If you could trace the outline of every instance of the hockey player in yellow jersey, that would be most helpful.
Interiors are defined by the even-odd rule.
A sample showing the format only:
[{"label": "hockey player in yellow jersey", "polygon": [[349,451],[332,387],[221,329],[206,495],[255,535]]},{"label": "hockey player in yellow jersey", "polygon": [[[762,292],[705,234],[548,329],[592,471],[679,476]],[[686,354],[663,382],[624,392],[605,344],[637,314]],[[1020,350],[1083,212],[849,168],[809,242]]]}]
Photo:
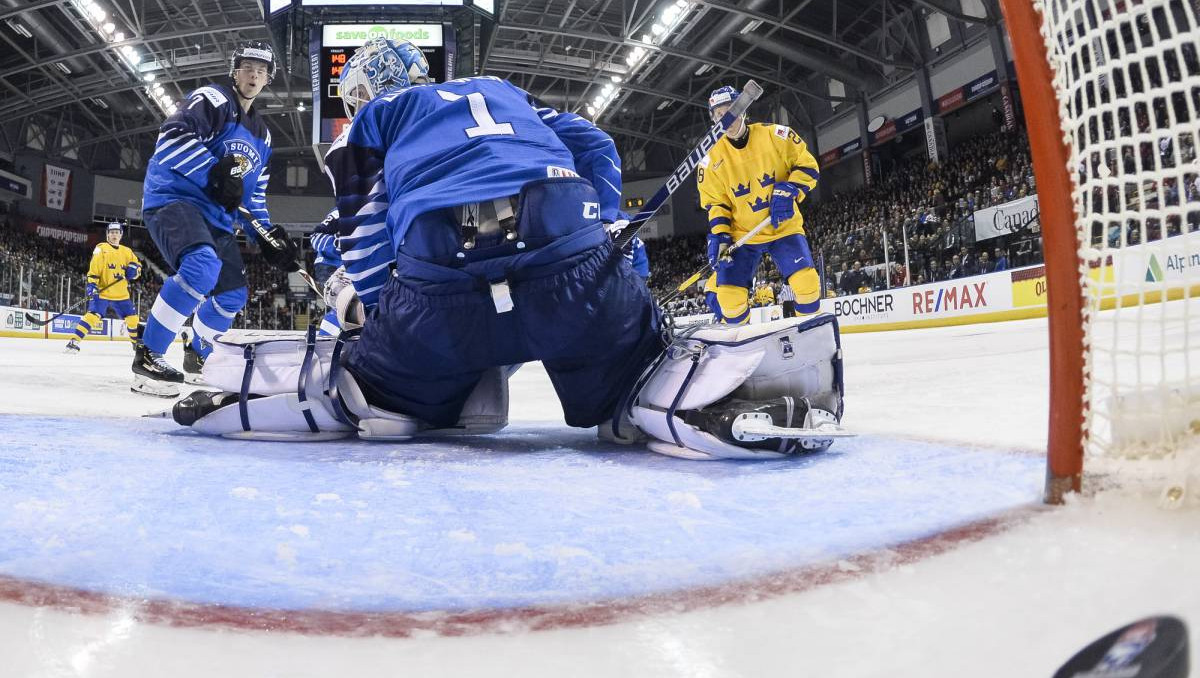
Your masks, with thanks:
[{"label": "hockey player in yellow jersey", "polygon": [[765,283],[755,288],[754,301],[755,307],[764,307],[773,305],[775,302],[775,295],[773,290],[769,283]]},{"label": "hockey player in yellow jersey", "polygon": [[[749,288],[763,252],[770,254],[785,281],[795,293],[797,311],[811,315],[819,310],[820,282],[805,233],[803,217],[795,208],[816,187],[819,176],[817,161],[798,134],[786,126],[760,123],[747,124],[744,116],[733,124],[726,135],[716,143],[696,171],[701,203],[707,211],[709,221],[708,258],[717,273],[717,297],[725,322],[736,324],[747,322],[749,317]],[[714,120],[719,119],[738,95],[736,88],[725,86],[714,91],[709,98],[709,110]],[[728,257],[724,254],[733,243],[769,216],[771,223]]]},{"label": "hockey player in yellow jersey", "polygon": [[106,228],[106,241],[98,244],[94,249],[87,276],[86,294],[89,299],[87,311],[74,328],[75,337],[67,343],[68,353],[77,353],[80,349],[78,342],[101,323],[102,319],[111,309],[125,321],[131,341],[137,342],[139,317],[130,297],[128,282],[140,276],[141,267],[136,256],[130,248],[120,244],[123,233],[123,225],[114,221]]}]

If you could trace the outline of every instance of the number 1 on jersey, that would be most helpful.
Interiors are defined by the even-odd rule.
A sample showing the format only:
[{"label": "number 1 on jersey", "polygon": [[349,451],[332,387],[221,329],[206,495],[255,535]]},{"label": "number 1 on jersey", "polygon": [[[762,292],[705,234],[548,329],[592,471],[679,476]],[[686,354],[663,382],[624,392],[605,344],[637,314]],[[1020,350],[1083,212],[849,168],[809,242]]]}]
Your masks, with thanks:
[{"label": "number 1 on jersey", "polygon": [[[483,93],[473,92],[466,95],[472,116],[476,123],[475,127],[464,128],[465,132],[469,138],[490,135],[514,135],[515,133],[510,123],[497,123],[493,118],[487,108]],[[460,100],[463,96],[444,91],[438,89],[438,93],[444,101],[452,102]]]}]

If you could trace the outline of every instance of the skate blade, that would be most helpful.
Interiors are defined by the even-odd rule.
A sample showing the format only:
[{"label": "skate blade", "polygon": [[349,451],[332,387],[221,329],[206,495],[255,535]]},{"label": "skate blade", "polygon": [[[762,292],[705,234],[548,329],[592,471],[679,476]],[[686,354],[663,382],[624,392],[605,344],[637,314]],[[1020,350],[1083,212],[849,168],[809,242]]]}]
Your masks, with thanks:
[{"label": "skate blade", "polygon": [[799,440],[822,440],[836,438],[854,437],[856,434],[837,427],[822,427],[807,429],[780,427],[769,424],[769,417],[767,421],[748,419],[739,421],[734,424],[733,435],[740,440],[749,441],[757,441],[772,438],[777,438]]},{"label": "skate blade", "polygon": [[201,374],[185,373],[184,381],[189,384],[202,386],[206,386],[208,385]]},{"label": "skate blade", "polygon": [[130,387],[130,391],[137,394],[142,395],[167,399],[173,399],[179,397],[180,393],[176,390],[174,393],[162,392],[156,392],[139,390],[133,387]]},{"label": "skate blade", "polygon": [[137,394],[163,398],[177,398],[180,394],[180,389],[176,385],[169,383],[152,381],[142,376],[138,375],[130,386],[130,391]]}]

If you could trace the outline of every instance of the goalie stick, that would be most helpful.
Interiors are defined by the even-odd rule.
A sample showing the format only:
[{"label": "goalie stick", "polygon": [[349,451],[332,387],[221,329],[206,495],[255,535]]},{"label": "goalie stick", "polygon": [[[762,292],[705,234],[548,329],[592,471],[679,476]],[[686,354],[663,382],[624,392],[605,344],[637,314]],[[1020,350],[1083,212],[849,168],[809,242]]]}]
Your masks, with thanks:
[{"label": "goalie stick", "polygon": [[649,199],[645,205],[613,239],[618,250],[623,249],[636,235],[647,221],[654,216],[670,197],[692,173],[700,162],[738,117],[746,113],[750,105],[762,95],[763,91],[760,85],[752,80],[746,83],[742,91],[719,121],[712,127],[668,178],[665,184]]},{"label": "goalie stick", "polygon": [[[25,313],[26,321],[35,327],[43,327],[62,316],[70,313],[89,301],[92,297],[86,296],[81,300],[72,305],[63,311],[45,320],[38,319],[28,312]],[[124,280],[124,278],[121,278],[95,291],[97,295]]]}]

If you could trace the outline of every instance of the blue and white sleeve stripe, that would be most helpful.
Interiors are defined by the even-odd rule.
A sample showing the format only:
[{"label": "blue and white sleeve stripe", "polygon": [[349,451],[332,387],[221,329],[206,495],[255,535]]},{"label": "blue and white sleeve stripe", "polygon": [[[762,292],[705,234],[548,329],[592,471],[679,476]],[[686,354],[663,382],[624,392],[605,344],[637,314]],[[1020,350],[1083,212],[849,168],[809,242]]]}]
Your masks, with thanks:
[{"label": "blue and white sleeve stripe", "polygon": [[375,149],[353,146],[332,150],[326,162],[336,180],[338,201],[337,235],[335,242],[347,274],[360,298],[367,308],[373,308],[377,304],[380,291],[387,281],[390,267],[395,262],[395,252],[386,220],[389,206],[389,197],[384,178],[383,154]]},{"label": "blue and white sleeve stripe", "polygon": [[180,127],[173,127],[160,132],[151,161],[169,169],[201,187],[205,186],[208,180],[207,171],[217,160],[194,133]]},{"label": "blue and white sleeve stripe", "polygon": [[215,106],[207,96],[194,92],[188,105],[181,108],[164,122],[150,161],[169,169],[201,188],[205,187],[208,180],[207,171],[218,160],[205,144],[221,126],[224,114],[221,106]]},{"label": "blue and white sleeve stripe", "polygon": [[379,181],[353,217],[340,219],[343,233],[337,239],[343,265],[361,300],[368,309],[374,307],[378,301],[379,292],[387,281],[389,267],[396,259],[392,248],[386,222],[388,204],[386,191],[382,189],[382,169],[379,173]]},{"label": "blue and white sleeve stripe", "polygon": [[245,201],[245,206],[251,213],[251,214],[268,228],[270,228],[270,220],[266,202],[266,193],[270,175],[264,172],[257,180],[254,191],[250,195]]},{"label": "blue and white sleeve stripe", "polygon": [[329,233],[315,232],[310,235],[310,244],[315,254],[314,263],[337,267],[342,265],[341,257],[336,247],[335,236]]}]

